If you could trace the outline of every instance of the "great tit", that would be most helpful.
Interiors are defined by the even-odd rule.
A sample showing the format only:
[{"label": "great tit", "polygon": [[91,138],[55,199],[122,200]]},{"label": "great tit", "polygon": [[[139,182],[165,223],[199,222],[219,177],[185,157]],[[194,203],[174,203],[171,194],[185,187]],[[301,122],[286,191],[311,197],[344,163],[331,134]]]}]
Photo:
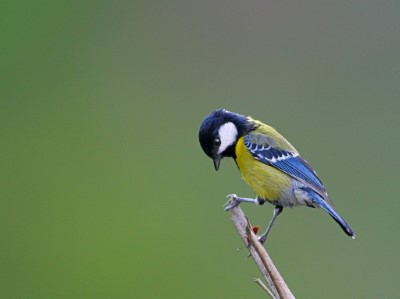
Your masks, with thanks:
[{"label": "great tit", "polygon": [[199,140],[204,153],[213,159],[215,170],[219,169],[221,159],[225,157],[232,157],[236,163],[244,180],[256,194],[256,198],[243,198],[233,194],[228,196],[229,200],[225,210],[229,210],[243,202],[249,202],[261,205],[266,201],[275,206],[272,218],[266,230],[259,238],[260,243],[264,243],[275,220],[285,207],[291,207],[303,205],[314,208],[319,207],[326,211],[340,226],[347,235],[354,239],[355,235],[352,229],[334,209],[323,184],[311,166],[301,157],[296,149],[280,134],[272,127],[254,119],[222,109],[214,111],[203,120],[199,132]]}]

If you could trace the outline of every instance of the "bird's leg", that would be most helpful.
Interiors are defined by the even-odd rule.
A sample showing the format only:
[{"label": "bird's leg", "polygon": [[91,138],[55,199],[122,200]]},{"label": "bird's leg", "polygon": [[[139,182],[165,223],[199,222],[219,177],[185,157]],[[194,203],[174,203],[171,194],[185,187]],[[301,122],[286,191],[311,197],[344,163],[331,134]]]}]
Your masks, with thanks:
[{"label": "bird's leg", "polygon": [[262,245],[265,241],[270,231],[272,226],[278,215],[282,212],[283,208],[282,206],[277,206],[274,208],[273,215],[273,216],[266,230],[258,239]]},{"label": "bird's leg", "polygon": [[254,199],[250,198],[245,198],[239,197],[235,194],[231,194],[226,197],[229,199],[227,203],[223,206],[225,206],[224,210],[227,211],[228,211],[237,206],[242,202],[248,202],[257,204],[262,205],[265,201],[261,199],[257,198]]}]

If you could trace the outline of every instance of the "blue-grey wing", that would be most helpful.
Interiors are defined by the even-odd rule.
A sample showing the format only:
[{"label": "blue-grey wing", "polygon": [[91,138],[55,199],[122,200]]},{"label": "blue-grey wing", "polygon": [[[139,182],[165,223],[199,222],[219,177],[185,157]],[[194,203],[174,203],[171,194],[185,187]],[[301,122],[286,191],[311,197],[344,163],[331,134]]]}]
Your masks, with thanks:
[{"label": "blue-grey wing", "polygon": [[325,187],[315,172],[308,163],[295,152],[284,150],[274,146],[274,141],[267,136],[263,136],[266,138],[260,138],[260,135],[255,138],[251,134],[244,136],[244,143],[248,150],[255,159],[261,162],[274,167],[284,172],[293,178],[302,182],[308,185],[323,196],[326,195]]}]

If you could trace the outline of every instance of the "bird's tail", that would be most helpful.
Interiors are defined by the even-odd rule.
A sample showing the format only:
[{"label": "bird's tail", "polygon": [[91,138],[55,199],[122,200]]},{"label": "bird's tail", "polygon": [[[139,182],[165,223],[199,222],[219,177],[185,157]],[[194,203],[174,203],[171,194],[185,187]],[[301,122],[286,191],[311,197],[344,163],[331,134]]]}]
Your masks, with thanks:
[{"label": "bird's tail", "polygon": [[306,191],[311,197],[314,202],[328,213],[340,226],[347,235],[354,239],[355,238],[355,234],[348,224],[345,221],[332,207],[328,205],[324,199],[318,194],[316,192],[309,188],[308,187]]}]

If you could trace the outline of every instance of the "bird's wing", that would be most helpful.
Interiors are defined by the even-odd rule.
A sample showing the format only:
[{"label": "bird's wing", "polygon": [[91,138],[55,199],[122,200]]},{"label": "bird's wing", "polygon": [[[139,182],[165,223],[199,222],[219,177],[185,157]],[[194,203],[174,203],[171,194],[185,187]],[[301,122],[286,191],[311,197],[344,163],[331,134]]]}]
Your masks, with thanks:
[{"label": "bird's wing", "polygon": [[[327,198],[327,194],[323,184],[315,172],[311,167],[304,159],[300,157],[298,153],[290,143],[280,135],[278,137],[280,138],[279,143],[274,140],[278,136],[272,136],[264,132],[261,133],[254,131],[244,137],[244,144],[253,157],[257,160],[265,164],[275,167],[295,179],[304,183],[312,188],[322,196]],[[287,144],[283,150],[282,143],[286,142]],[[275,135],[276,132],[271,132]]]}]

